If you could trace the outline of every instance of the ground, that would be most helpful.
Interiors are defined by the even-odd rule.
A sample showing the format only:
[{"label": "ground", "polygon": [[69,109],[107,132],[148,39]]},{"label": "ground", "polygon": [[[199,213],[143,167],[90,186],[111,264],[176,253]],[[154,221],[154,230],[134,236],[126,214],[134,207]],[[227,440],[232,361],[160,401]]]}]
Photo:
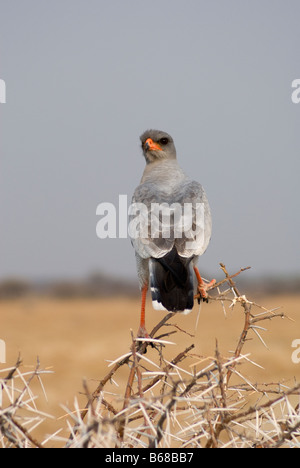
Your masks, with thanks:
[{"label": "ground", "polygon": [[[61,405],[72,408],[75,395],[79,398],[80,405],[85,406],[85,397],[79,393],[83,392],[82,382],[83,378],[87,379],[88,388],[92,391],[96,388],[98,382],[107,372],[108,360],[113,360],[129,351],[131,340],[130,330],[137,331],[139,320],[139,299],[118,298],[113,299],[57,300],[31,297],[12,301],[1,301],[1,325],[0,338],[6,342],[6,364],[0,364],[0,370],[14,365],[20,352],[24,367],[29,369],[36,365],[37,355],[42,367],[52,369],[54,373],[42,377],[49,401],[46,401],[40,389],[36,389],[40,395],[37,405],[44,411],[60,419],[46,420],[34,434],[40,441],[49,433],[53,433],[61,426],[65,412]],[[261,305],[269,308],[282,307],[282,311],[295,321],[278,318],[258,324],[269,330],[260,332],[269,349],[266,349],[256,336],[252,333],[252,340],[246,344],[242,352],[251,354],[250,358],[265,369],[250,365],[247,374],[252,382],[274,382],[287,380],[292,386],[294,377],[299,381],[300,375],[300,364],[292,362],[292,341],[300,339],[299,316],[300,296],[264,296],[258,300]],[[170,339],[175,342],[177,346],[169,346],[170,358],[177,354],[192,342],[196,344],[195,353],[204,356],[213,356],[217,339],[220,352],[227,357],[235,348],[243,326],[244,312],[238,303],[233,309],[226,308],[226,318],[220,302],[212,302],[208,304],[202,304],[197,330],[195,330],[198,308],[197,303],[189,316],[178,315],[171,321],[196,337],[179,332]],[[146,312],[147,327],[149,331],[163,316],[162,312],[154,311],[149,300]],[[125,366],[118,378],[118,384],[122,386],[128,376]],[[148,349],[149,357],[154,350]]]}]

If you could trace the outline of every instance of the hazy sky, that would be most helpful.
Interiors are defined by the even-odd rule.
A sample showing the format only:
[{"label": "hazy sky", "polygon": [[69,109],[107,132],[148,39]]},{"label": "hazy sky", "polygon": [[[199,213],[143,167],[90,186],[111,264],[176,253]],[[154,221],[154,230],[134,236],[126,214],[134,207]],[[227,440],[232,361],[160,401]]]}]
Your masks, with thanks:
[{"label": "hazy sky", "polygon": [[300,105],[292,102],[292,81],[300,77],[299,45],[300,41],[300,0],[158,0],[50,0],[0,0],[0,78],[6,80],[7,104],[0,104],[0,277],[19,276],[37,279],[71,276],[77,278],[98,270],[119,276],[135,277],[134,252],[128,239],[101,239],[96,238],[96,206],[103,201],[117,203],[119,194],[128,194],[128,202],[140,180],[144,166],[139,137],[146,128],[158,128],[170,133],[175,141],[179,161],[185,172],[203,184],[210,201],[213,218],[213,236],[208,250],[200,260],[200,269],[214,276],[218,275],[220,261],[225,262],[230,270],[251,265],[255,274],[300,273],[299,179],[300,175]]}]

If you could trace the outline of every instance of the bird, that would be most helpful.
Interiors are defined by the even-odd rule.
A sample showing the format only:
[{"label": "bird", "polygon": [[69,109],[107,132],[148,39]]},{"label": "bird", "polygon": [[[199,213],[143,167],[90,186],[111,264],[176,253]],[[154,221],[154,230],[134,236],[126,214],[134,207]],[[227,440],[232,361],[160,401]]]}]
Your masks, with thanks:
[{"label": "bird", "polygon": [[[142,338],[150,338],[146,328],[145,311],[147,292],[150,287],[153,309],[187,313],[192,311],[195,297],[207,301],[207,291],[215,284],[215,280],[204,282],[196,265],[199,257],[205,252],[211,239],[212,225],[211,211],[205,191],[200,183],[191,179],[186,175],[178,164],[175,145],[172,137],[164,131],[148,129],[140,137],[141,145],[146,164],[140,183],[134,192],[129,210],[129,233],[135,252],[137,272],[141,294],[141,309],[138,336]],[[198,296],[194,296],[194,275],[196,276]]]}]

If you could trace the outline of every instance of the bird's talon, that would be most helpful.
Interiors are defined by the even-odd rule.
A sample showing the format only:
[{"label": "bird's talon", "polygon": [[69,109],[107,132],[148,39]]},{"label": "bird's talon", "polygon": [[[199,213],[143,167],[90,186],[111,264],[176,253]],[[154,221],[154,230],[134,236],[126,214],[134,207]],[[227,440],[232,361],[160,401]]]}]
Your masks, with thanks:
[{"label": "bird's talon", "polygon": [[149,339],[150,337],[145,327],[141,326],[140,326],[137,333],[137,337],[140,338],[144,338]]}]

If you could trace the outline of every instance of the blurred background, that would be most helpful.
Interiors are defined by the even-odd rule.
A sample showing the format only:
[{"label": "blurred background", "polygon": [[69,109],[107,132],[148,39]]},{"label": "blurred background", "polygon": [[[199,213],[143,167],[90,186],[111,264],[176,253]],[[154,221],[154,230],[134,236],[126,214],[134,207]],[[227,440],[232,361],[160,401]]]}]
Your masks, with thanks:
[{"label": "blurred background", "polygon": [[[240,277],[241,291],[266,297],[267,307],[286,306],[295,320],[299,309],[300,267],[299,175],[300,171],[300,105],[292,102],[292,82],[300,76],[298,43],[300,39],[299,19],[300,5],[298,0],[247,1],[229,0],[153,0],[149,2],[133,0],[51,0],[0,0],[0,78],[6,82],[6,104],[0,104],[0,308],[0,336],[7,344],[7,362],[13,362],[20,350],[26,362],[31,364],[37,354],[47,365],[57,367],[62,399],[70,398],[80,388],[82,375],[98,378],[105,358],[124,353],[130,339],[129,328],[137,328],[139,309],[134,252],[128,238],[100,239],[96,236],[97,206],[104,201],[115,204],[118,216],[119,195],[127,195],[129,204],[134,189],[139,183],[144,166],[139,137],[146,128],[157,128],[169,132],[175,140],[179,162],[185,172],[203,184],[210,202],[213,218],[213,236],[208,249],[198,264],[205,276],[220,278],[219,262],[224,262],[231,273],[249,265],[252,269]],[[233,348],[232,322],[225,324],[222,309],[203,329],[201,352],[211,352],[219,329],[225,341],[223,352]],[[276,362],[281,364],[273,375],[284,376],[291,365],[291,376],[300,372],[290,361],[290,344],[300,326],[287,327],[285,341],[280,342],[281,321],[273,344],[277,351]],[[148,308],[152,320],[157,321],[150,304]],[[61,365],[67,355],[68,365]]]}]

